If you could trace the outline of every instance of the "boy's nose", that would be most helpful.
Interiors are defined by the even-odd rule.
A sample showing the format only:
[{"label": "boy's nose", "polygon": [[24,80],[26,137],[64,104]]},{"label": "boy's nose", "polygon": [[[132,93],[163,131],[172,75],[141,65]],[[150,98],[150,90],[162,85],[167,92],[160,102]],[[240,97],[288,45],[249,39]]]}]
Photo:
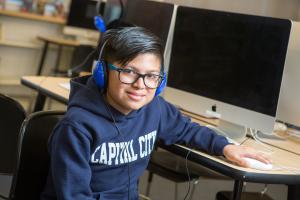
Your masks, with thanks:
[{"label": "boy's nose", "polygon": [[134,83],[133,85],[134,87],[142,89],[146,87],[144,83],[143,77],[139,77]]}]

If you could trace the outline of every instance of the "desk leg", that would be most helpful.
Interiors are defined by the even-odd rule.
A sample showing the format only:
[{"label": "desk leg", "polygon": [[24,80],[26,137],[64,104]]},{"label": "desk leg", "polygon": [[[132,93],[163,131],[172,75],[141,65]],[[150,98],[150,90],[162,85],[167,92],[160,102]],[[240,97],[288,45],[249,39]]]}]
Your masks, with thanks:
[{"label": "desk leg", "polygon": [[145,195],[148,196],[149,196],[151,183],[152,183],[153,175],[153,173],[149,171],[148,172],[148,180],[147,184],[146,191]]},{"label": "desk leg", "polygon": [[37,96],[33,111],[34,112],[40,111],[43,110],[44,104],[45,104],[46,96],[42,94],[39,92]]},{"label": "desk leg", "polygon": [[60,45],[58,45],[58,50],[56,62],[54,70],[54,74],[59,74],[60,72],[59,67],[62,51],[62,46]]},{"label": "desk leg", "polygon": [[43,49],[42,55],[41,58],[39,65],[38,72],[37,70],[37,75],[41,75],[42,69],[45,61],[46,53],[47,55],[48,45],[50,43],[46,42],[45,43]]},{"label": "desk leg", "polygon": [[300,185],[288,185],[288,195],[287,199],[290,200],[295,200],[299,199],[300,195]]},{"label": "desk leg", "polygon": [[241,198],[241,196],[243,188],[243,181],[239,180],[235,180],[234,185],[234,189],[232,195],[232,200],[240,200]]}]

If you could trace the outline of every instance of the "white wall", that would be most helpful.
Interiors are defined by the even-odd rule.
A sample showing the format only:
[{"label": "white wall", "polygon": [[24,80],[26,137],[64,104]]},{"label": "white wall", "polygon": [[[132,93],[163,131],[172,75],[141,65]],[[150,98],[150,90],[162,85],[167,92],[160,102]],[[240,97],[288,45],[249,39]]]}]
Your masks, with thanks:
[{"label": "white wall", "polygon": [[[55,24],[47,22],[0,15],[0,23],[2,28],[2,32],[0,40],[0,84],[2,87],[6,85],[15,85],[19,83],[21,76],[28,75],[34,75],[36,74],[41,57],[43,42],[37,39],[37,36],[55,36],[62,37],[62,29],[63,25],[59,24]],[[47,55],[44,67],[44,72],[49,73],[54,68],[57,55],[57,46],[51,45]],[[63,68],[68,68],[71,57],[72,48],[64,48],[63,54],[60,65]]]}]

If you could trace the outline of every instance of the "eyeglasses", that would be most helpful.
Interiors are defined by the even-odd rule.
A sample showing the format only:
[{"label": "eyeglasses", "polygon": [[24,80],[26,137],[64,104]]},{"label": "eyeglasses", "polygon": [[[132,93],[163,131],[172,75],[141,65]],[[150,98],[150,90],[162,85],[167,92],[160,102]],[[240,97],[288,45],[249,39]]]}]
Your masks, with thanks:
[{"label": "eyeglasses", "polygon": [[132,69],[121,68],[117,67],[112,64],[108,64],[109,69],[114,70],[118,72],[118,76],[120,81],[125,84],[131,84],[135,83],[141,76],[143,79],[143,83],[144,81],[145,86],[151,89],[154,89],[158,87],[163,79],[163,76],[160,74],[149,73],[145,74],[141,74]]}]

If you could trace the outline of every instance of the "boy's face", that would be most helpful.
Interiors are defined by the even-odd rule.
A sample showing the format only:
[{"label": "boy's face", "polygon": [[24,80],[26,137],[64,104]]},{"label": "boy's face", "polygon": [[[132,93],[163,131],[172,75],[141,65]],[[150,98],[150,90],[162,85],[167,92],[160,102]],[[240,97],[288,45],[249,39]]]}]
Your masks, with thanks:
[{"label": "boy's face", "polygon": [[[112,106],[125,115],[129,113],[134,110],[136,110],[149,103],[154,97],[156,89],[151,89],[145,86],[142,76],[135,82],[131,84],[126,84],[122,83],[119,79],[119,72],[114,70],[110,70],[108,74],[107,100],[110,104]],[[150,53],[140,54],[126,65],[122,67],[119,63],[111,63],[118,67],[127,69],[132,69],[136,72],[142,74],[146,74],[150,73],[155,74],[160,74],[161,62],[158,56]]]}]

